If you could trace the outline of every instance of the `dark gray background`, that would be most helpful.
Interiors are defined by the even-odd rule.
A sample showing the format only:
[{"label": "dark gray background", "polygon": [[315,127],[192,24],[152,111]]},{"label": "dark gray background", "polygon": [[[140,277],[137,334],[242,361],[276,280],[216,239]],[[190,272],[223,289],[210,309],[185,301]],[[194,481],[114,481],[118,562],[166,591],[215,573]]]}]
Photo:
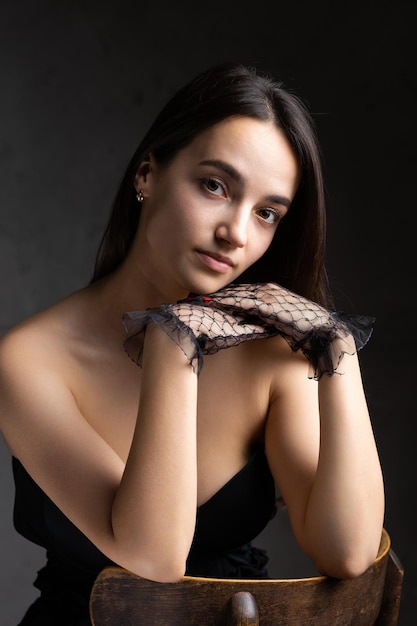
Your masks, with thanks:
[{"label": "dark gray background", "polygon": [[[318,125],[325,163],[329,209],[328,267],[338,306],[348,310],[377,316],[373,339],[360,355],[367,395],[385,476],[387,503],[385,525],[406,571],[400,625],[414,626],[417,601],[415,530],[416,464],[415,335],[412,292],[415,288],[416,178],[416,95],[414,2],[410,0],[353,2],[261,0],[246,6],[239,2],[149,2],[69,0],[0,1],[0,181],[0,275],[1,287],[0,332],[85,284],[90,276],[95,252],[114,193],[128,159],[153,116],[177,86],[212,63],[227,60],[251,61],[273,71],[306,100]],[[9,456],[0,439],[0,564],[0,625],[14,626],[36,591],[30,586],[43,560],[43,552],[18,536],[12,528],[13,490]],[[307,575],[310,564],[297,552],[283,511],[259,539],[271,551],[273,576]]]}]

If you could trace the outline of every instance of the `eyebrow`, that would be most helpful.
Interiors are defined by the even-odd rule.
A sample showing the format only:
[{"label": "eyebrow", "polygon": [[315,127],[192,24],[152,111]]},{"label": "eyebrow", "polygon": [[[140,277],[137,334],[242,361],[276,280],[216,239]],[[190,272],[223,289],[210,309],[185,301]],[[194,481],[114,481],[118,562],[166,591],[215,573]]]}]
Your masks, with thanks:
[{"label": "eyebrow", "polygon": [[[207,165],[212,166],[221,170],[231,177],[234,181],[243,186],[245,185],[245,179],[242,175],[238,170],[228,163],[222,160],[218,159],[208,159],[200,162],[200,165]],[[287,198],[280,195],[269,195],[265,197],[266,201],[273,203],[280,204],[288,208],[292,202]]]}]

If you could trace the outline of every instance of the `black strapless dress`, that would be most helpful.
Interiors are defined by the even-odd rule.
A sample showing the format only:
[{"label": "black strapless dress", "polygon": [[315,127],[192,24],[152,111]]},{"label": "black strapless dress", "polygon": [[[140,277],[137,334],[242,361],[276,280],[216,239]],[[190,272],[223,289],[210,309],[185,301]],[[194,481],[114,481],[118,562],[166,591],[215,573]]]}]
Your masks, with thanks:
[{"label": "black strapless dress", "polygon": [[[13,472],[16,488],[14,512],[14,524],[17,531],[26,538],[46,549],[47,563],[38,573],[34,586],[40,590],[40,596],[29,608],[19,626],[91,626],[89,615],[89,598],[94,579],[105,566],[114,564],[93,545],[62,513],[31,478],[17,459],[12,458]],[[251,545],[251,541],[261,532],[275,513],[275,487],[263,449],[259,446],[254,451],[247,464],[208,501],[198,508],[195,534],[187,563],[186,575],[196,576],[228,578],[268,578],[266,552]]]}]

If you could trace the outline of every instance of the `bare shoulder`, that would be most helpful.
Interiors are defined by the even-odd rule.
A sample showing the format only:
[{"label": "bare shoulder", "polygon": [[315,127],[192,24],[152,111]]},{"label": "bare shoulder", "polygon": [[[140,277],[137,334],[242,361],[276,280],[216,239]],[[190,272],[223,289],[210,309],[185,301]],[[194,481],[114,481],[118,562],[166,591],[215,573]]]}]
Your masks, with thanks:
[{"label": "bare shoulder", "polygon": [[79,359],[73,348],[80,342],[76,334],[82,332],[81,315],[84,304],[82,295],[77,293],[10,329],[0,340],[0,430],[10,453],[19,460],[33,479],[64,513],[89,536],[93,539],[97,536],[103,537],[102,529],[107,503],[121,477],[123,466],[121,459],[100,434],[90,426],[81,409],[72,384]]},{"label": "bare shoulder", "polygon": [[0,372],[17,365],[23,368],[31,366],[35,363],[39,366],[48,362],[56,352],[63,349],[71,335],[80,301],[82,298],[81,291],[73,294],[42,311],[24,320],[6,332],[0,339]]},{"label": "bare shoulder", "polygon": [[32,419],[37,422],[41,417],[41,412],[36,408],[42,405],[46,407],[54,405],[68,406],[73,405],[74,400],[70,387],[68,373],[71,369],[71,351],[68,347],[71,343],[71,319],[75,318],[79,295],[74,294],[43,311],[28,318],[6,332],[0,339],[0,427],[9,445],[13,439],[16,430],[22,432],[22,427]]},{"label": "bare shoulder", "polygon": [[253,369],[254,365],[270,382],[272,393],[280,393],[293,388],[297,389],[299,384],[303,381],[308,380],[309,370],[309,364],[306,358],[301,351],[294,351],[282,336],[278,335],[274,337],[247,342],[246,349],[248,352],[248,361]]}]

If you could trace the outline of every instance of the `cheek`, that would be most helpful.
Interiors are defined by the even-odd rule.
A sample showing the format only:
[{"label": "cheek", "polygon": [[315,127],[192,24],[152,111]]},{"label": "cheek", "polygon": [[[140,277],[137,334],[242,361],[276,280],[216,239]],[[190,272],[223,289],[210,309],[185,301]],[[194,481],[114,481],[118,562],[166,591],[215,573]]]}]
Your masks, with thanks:
[{"label": "cheek", "polygon": [[155,208],[147,222],[147,236],[149,243],[153,246],[162,246],[171,249],[175,248],[176,250],[204,228],[198,224],[198,219],[185,207],[174,202],[170,202],[161,207]]},{"label": "cheek", "polygon": [[184,197],[182,198],[176,198],[175,203],[171,205],[171,212],[169,220],[171,230],[179,237],[183,236],[184,238],[205,235],[213,231],[215,224],[215,218],[214,213],[207,210],[202,206],[201,202],[196,202],[189,198]]},{"label": "cheek", "polygon": [[264,255],[271,245],[274,239],[274,234],[266,234],[266,233],[261,236],[255,237],[250,248],[251,264],[254,263]]}]

